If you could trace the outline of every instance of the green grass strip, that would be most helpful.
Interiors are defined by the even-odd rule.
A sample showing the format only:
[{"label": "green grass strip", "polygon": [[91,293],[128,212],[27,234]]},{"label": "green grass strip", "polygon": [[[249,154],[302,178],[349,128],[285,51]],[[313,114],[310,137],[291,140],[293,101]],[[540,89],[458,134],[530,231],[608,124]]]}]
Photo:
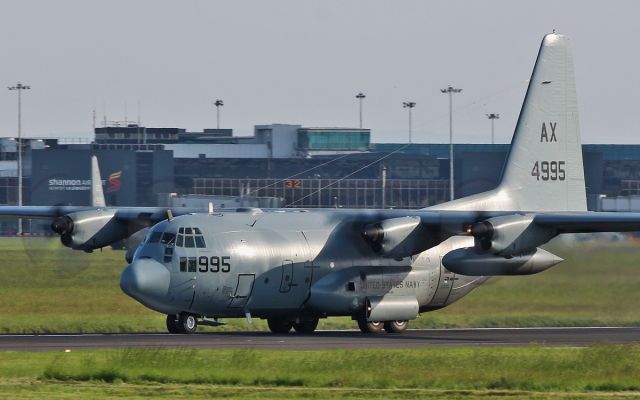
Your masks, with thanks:
[{"label": "green grass strip", "polygon": [[582,392],[640,392],[640,345],[622,345],[585,348],[549,348],[540,346],[484,348],[470,347],[447,348],[298,351],[254,350],[132,349],[44,353],[22,353],[6,352],[0,354],[0,377],[5,379],[28,378],[54,382],[100,382],[126,384],[182,384],[257,387],[373,389],[408,389],[474,391],[516,391],[539,392],[571,391]]}]

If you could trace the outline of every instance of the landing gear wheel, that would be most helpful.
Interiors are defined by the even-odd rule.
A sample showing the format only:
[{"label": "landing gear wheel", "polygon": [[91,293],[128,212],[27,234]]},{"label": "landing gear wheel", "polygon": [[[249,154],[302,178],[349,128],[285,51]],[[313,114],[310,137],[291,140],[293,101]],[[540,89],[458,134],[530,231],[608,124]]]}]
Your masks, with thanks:
[{"label": "landing gear wheel", "polygon": [[298,323],[293,323],[293,327],[297,333],[304,334],[309,334],[314,332],[319,322],[319,319],[315,318],[317,319],[302,321]]},{"label": "landing gear wheel", "polygon": [[197,320],[196,316],[192,314],[183,313],[179,315],[177,323],[178,328],[181,333],[192,334],[196,332],[197,328]]},{"label": "landing gear wheel", "polygon": [[172,334],[176,334],[181,333],[181,332],[178,326],[178,321],[176,317],[176,315],[167,315],[166,321],[166,325],[168,332]]},{"label": "landing gear wheel", "polygon": [[378,322],[368,321],[365,319],[358,319],[358,326],[362,333],[370,333],[368,334],[378,333],[382,330],[383,326],[383,322]]},{"label": "landing gear wheel", "polygon": [[408,325],[408,321],[386,321],[384,324],[384,329],[387,333],[391,333],[398,334],[403,332],[407,329]]},{"label": "landing gear wheel", "polygon": [[286,319],[281,319],[271,318],[267,320],[269,329],[272,333],[281,334],[286,334],[290,331],[293,326],[292,322]]}]

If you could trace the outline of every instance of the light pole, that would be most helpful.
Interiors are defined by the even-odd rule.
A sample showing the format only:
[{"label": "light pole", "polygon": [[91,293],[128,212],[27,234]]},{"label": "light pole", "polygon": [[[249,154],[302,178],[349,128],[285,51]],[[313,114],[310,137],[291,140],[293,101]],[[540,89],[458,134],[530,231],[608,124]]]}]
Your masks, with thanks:
[{"label": "light pole", "polygon": [[412,141],[412,108],[414,108],[416,104],[415,102],[403,102],[403,108],[408,108],[409,112],[409,142],[411,145]]},{"label": "light pole", "polygon": [[[21,206],[23,205],[22,192],[22,154],[21,131],[21,94],[23,90],[28,90],[32,88],[28,85],[25,85],[19,82],[15,85],[7,88],[11,91],[18,90],[18,140],[17,144],[18,162],[18,205]],[[22,235],[22,220],[20,217],[18,220],[18,235]]]},{"label": "light pole", "polygon": [[500,115],[495,113],[489,113],[491,114],[486,114],[487,118],[491,121],[491,144],[493,144],[495,143],[494,138],[494,131],[495,125],[494,127],[495,120],[500,118]]},{"label": "light pole", "polygon": [[223,100],[219,99],[215,99],[217,100],[214,102],[215,107],[216,105],[217,113],[217,129],[220,129],[220,107],[223,106],[224,106]]},{"label": "light pole", "polygon": [[359,128],[362,129],[363,123],[363,99],[367,96],[361,92],[360,92],[355,96],[359,101]]},{"label": "light pole", "polygon": [[447,93],[449,97],[449,132],[450,144],[449,148],[450,166],[450,200],[454,200],[454,169],[453,146],[453,132],[452,125],[453,121],[452,112],[452,98],[454,93],[460,93],[463,89],[453,88],[451,85],[446,88],[441,90],[442,93]]}]

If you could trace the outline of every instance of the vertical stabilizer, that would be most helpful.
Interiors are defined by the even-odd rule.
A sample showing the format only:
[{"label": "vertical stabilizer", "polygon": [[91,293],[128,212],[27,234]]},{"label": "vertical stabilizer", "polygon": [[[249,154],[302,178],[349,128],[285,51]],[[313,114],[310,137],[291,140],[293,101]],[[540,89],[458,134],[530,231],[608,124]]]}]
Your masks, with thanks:
[{"label": "vertical stabilizer", "polygon": [[573,63],[568,40],[565,36],[553,33],[545,36],[542,42],[513,137],[500,184],[496,189],[434,207],[434,209],[455,209],[497,211],[586,211],[586,197]]},{"label": "vertical stabilizer", "polygon": [[101,177],[97,157],[92,155],[91,174],[91,206],[101,208],[106,206]]}]

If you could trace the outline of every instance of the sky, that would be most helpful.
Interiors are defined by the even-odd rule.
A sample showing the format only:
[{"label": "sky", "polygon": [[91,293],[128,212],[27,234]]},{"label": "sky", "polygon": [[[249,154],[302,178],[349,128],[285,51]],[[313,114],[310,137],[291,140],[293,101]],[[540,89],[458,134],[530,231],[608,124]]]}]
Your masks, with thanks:
[{"label": "sky", "polygon": [[[404,101],[417,102],[413,112],[413,142],[448,142],[448,99],[439,90],[451,85],[464,90],[454,96],[454,142],[490,143],[489,113],[501,114],[496,123],[496,143],[509,143],[542,36],[554,30],[570,37],[574,58],[583,143],[640,143],[640,45],[640,1],[597,2],[552,0],[521,1],[331,0],[245,0],[226,1],[104,0],[0,0],[0,47],[4,54],[0,62],[0,84],[8,87],[20,81],[32,87],[23,93],[23,135],[34,137],[91,137],[95,109],[99,126],[102,120],[139,120],[148,127],[178,127],[196,131],[216,126],[215,99],[222,99],[221,128],[233,128],[236,135],[251,135],[255,124],[286,123],[314,126],[359,127],[357,92],[364,92],[363,113],[364,127],[371,129],[373,142],[406,142],[408,137],[408,111],[401,106]],[[0,93],[0,137],[17,135],[17,92],[5,90]]]}]

